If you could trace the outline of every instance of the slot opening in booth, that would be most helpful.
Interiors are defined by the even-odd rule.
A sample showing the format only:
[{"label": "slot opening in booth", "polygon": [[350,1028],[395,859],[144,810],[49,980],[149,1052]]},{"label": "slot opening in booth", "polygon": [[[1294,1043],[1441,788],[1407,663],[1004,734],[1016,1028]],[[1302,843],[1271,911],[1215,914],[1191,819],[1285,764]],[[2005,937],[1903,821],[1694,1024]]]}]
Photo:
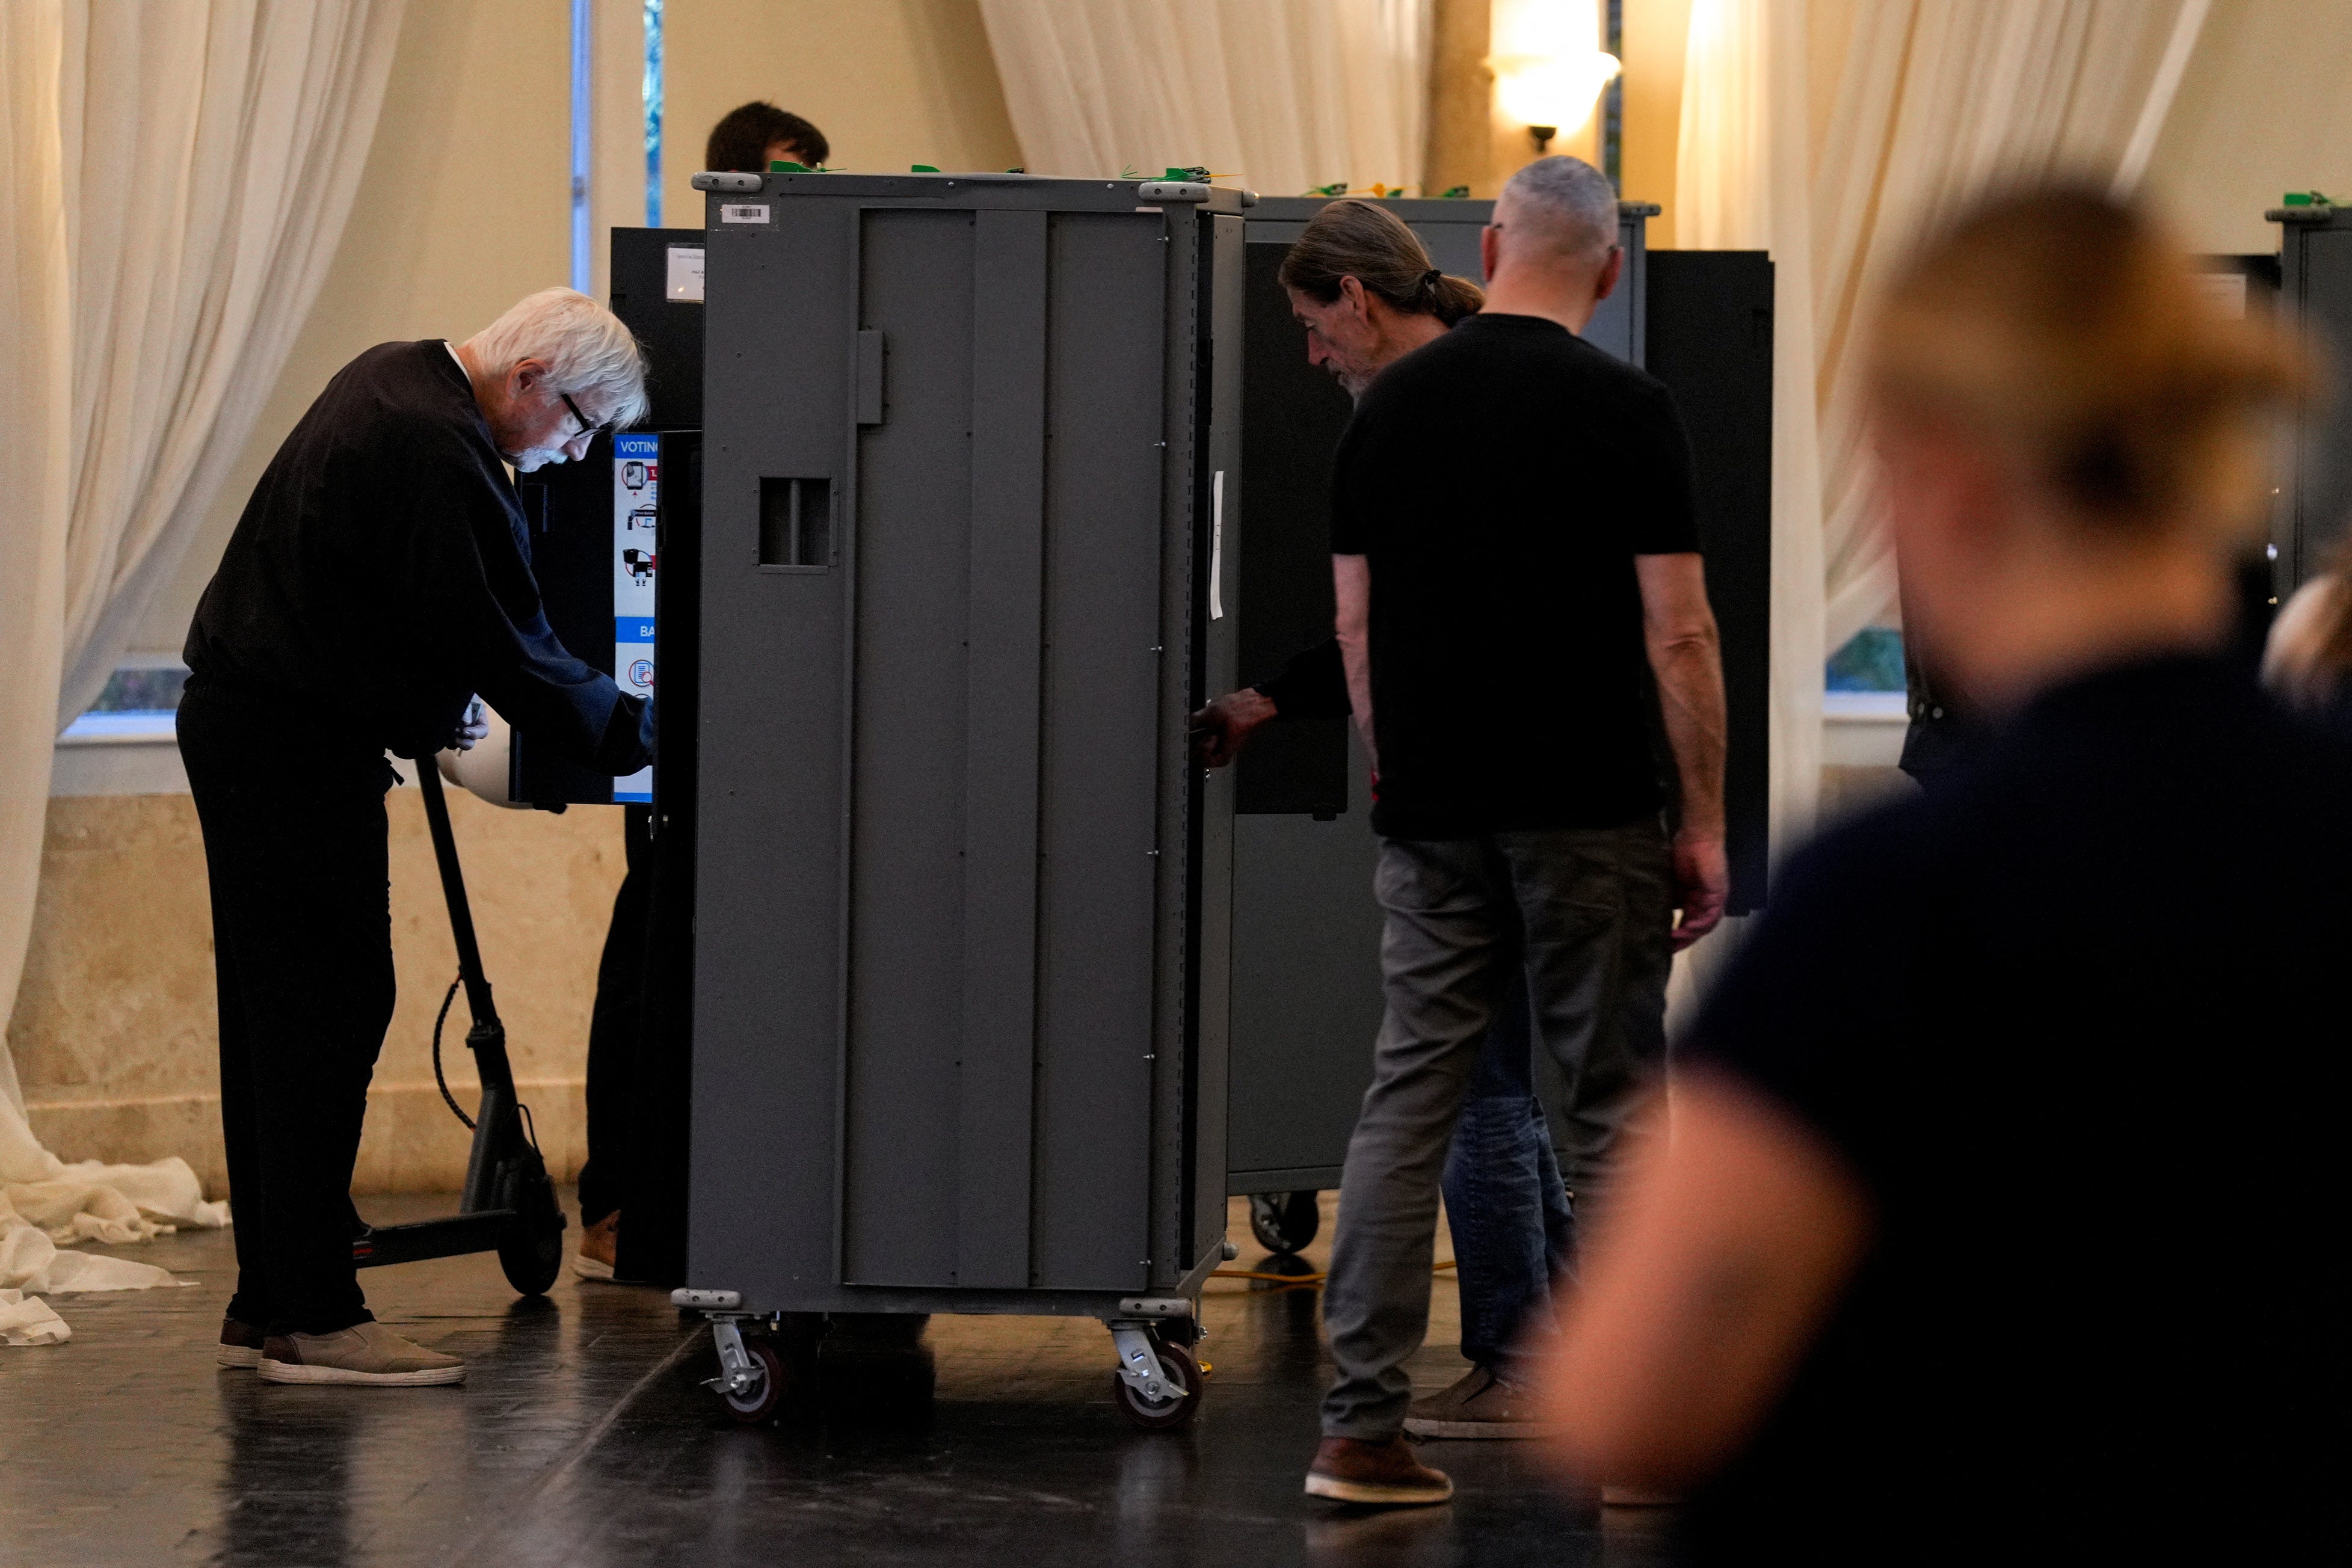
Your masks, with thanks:
[{"label": "slot opening in booth", "polygon": [[811,570],[828,570],[833,561],[831,481],[828,477],[762,477],[760,482],[760,524],[759,561],[761,568]]}]

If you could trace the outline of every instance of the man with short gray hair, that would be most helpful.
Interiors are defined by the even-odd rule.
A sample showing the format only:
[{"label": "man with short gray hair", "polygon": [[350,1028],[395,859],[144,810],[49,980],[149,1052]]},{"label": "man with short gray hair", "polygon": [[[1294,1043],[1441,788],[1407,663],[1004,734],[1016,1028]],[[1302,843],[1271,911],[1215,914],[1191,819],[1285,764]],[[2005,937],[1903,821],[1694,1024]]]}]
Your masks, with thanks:
[{"label": "man with short gray hair", "polygon": [[[1608,1174],[1622,1136],[1664,1068],[1664,993],[1672,953],[1717,924],[1726,898],[1722,784],[1724,705],[1715,622],[1706,596],[1688,438],[1666,388],[1579,336],[1622,270],[1614,191],[1589,164],[1553,156],[1512,177],[1481,240],[1488,286],[1484,310],[1387,367],[1361,397],[1334,465],[1332,543],[1338,633],[1354,715],[1372,758],[1386,1007],[1373,1071],[1345,1164],[1324,1312],[1338,1377],[1322,1410],[1324,1438],[1305,1482],[1308,1493],[1359,1504],[1431,1504],[1451,1496],[1447,1477],[1416,1460],[1402,1435],[1412,1406],[1415,1428],[1440,1437],[1528,1436],[1533,1405],[1500,1369],[1482,1366],[1444,1394],[1415,1406],[1406,1363],[1423,1340],[1441,1174],[1482,1042],[1507,990],[1524,984],[1532,1030],[1561,1068],[1574,1113],[1562,1164],[1579,1202]],[[1672,784],[1661,778],[1652,737],[1662,730],[1673,756]]]},{"label": "man with short gray hair", "polygon": [[568,288],[530,295],[464,345],[433,340],[377,345],[340,371],[284,442],[257,486],[194,616],[184,654],[191,670],[176,726],[208,860],[219,1007],[222,1113],[239,1270],[216,1358],[275,1382],[403,1385],[460,1382],[463,1362],[409,1342],[372,1319],[355,1279],[349,1195],[372,1071],[394,1005],[384,792],[396,779],[385,752],[422,761],[484,733],[468,711],[478,693],[520,729],[617,777],[651,759],[650,706],[562,647],[542,612],[520,498],[509,473],[584,455],[597,431],[643,416],[645,371],[635,340],[610,311]]}]

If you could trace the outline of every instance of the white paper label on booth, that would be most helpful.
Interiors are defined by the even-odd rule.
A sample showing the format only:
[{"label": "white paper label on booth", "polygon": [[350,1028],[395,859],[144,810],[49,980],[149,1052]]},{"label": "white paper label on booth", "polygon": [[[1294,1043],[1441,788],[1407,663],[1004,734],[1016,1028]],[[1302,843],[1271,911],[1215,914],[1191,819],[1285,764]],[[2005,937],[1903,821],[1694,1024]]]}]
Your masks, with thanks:
[{"label": "white paper label on booth", "polygon": [[723,225],[767,225],[771,220],[771,207],[763,204],[722,204],[719,210]]},{"label": "white paper label on booth", "polygon": [[2247,277],[2242,272],[2192,274],[2199,293],[2206,304],[2216,315],[2227,319],[2243,319],[2247,313]]},{"label": "white paper label on booth", "polygon": [[705,251],[700,246],[673,246],[667,248],[666,298],[672,302],[701,302],[705,301],[704,267]]},{"label": "white paper label on booth", "polygon": [[[623,692],[650,700],[655,689],[656,574],[659,477],[659,437],[646,433],[621,433],[614,437],[614,678]],[[653,773],[647,768],[614,781],[614,800],[651,802]]]},{"label": "white paper label on booth", "polygon": [[1222,619],[1223,615],[1221,589],[1222,570],[1222,521],[1224,471],[1219,470],[1213,474],[1212,498],[1212,555],[1210,566],[1209,603],[1211,620]]}]

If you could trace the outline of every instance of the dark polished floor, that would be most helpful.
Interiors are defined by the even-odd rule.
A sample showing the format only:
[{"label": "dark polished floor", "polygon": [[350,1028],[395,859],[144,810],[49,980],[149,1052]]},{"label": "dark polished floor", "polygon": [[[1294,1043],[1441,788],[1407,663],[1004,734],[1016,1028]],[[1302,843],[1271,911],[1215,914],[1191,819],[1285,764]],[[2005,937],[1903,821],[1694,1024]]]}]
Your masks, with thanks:
[{"label": "dark polished floor", "polygon": [[[59,1299],[76,1336],[64,1347],[0,1350],[0,1563],[38,1565],[220,1563],[294,1568],[349,1564],[1349,1564],[1640,1566],[1656,1562],[1656,1518],[1562,1494],[1533,1474],[1516,1443],[1433,1443],[1422,1452],[1455,1477],[1455,1501],[1440,1509],[1383,1513],[1337,1508],[1299,1495],[1328,1363],[1318,1334],[1315,1293],[1216,1282],[1204,1309],[1211,1384],[1197,1424],[1171,1434],[1134,1431],[1112,1407],[1109,1336],[1092,1320],[936,1319],[936,1396],[893,1406],[831,1386],[761,1428],[739,1427],[698,1381],[717,1370],[707,1327],[683,1321],[657,1291],[562,1281],[551,1298],[517,1301],[488,1257],[379,1270],[366,1278],[376,1313],[422,1342],[467,1357],[470,1380],[459,1389],[355,1390],[274,1386],[212,1364],[211,1347],[232,1279],[227,1237],[205,1232],[127,1250],[198,1281],[196,1288]],[[1432,1340],[1414,1373],[1430,1388],[1458,1375],[1453,1289],[1440,1279]],[[379,1200],[362,1206],[379,1223],[436,1213],[428,1200]]]}]

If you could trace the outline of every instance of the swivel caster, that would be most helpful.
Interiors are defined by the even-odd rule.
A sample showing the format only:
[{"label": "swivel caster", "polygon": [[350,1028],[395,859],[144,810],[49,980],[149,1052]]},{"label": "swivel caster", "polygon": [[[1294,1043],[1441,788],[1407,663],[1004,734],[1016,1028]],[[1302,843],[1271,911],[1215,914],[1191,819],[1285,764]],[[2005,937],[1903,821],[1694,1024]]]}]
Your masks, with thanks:
[{"label": "swivel caster", "polygon": [[1114,1394],[1120,1414],[1129,1424],[1145,1430],[1165,1430],[1187,1425],[1197,1415],[1204,1386],[1201,1369],[1189,1350],[1165,1343],[1155,1330],[1125,1323],[1110,1325],[1121,1364],[1113,1375]]},{"label": "swivel caster", "polygon": [[705,1383],[718,1392],[731,1416],[740,1424],[752,1425],[765,1421],[773,1415],[793,1385],[790,1365],[778,1347],[767,1338],[745,1339],[735,1321],[720,1320],[712,1324],[720,1363],[720,1375]]},{"label": "swivel caster", "polygon": [[1301,1251],[1314,1240],[1319,1229],[1319,1193],[1313,1191],[1250,1195],[1248,1204],[1252,1234],[1267,1251],[1278,1255]]}]

